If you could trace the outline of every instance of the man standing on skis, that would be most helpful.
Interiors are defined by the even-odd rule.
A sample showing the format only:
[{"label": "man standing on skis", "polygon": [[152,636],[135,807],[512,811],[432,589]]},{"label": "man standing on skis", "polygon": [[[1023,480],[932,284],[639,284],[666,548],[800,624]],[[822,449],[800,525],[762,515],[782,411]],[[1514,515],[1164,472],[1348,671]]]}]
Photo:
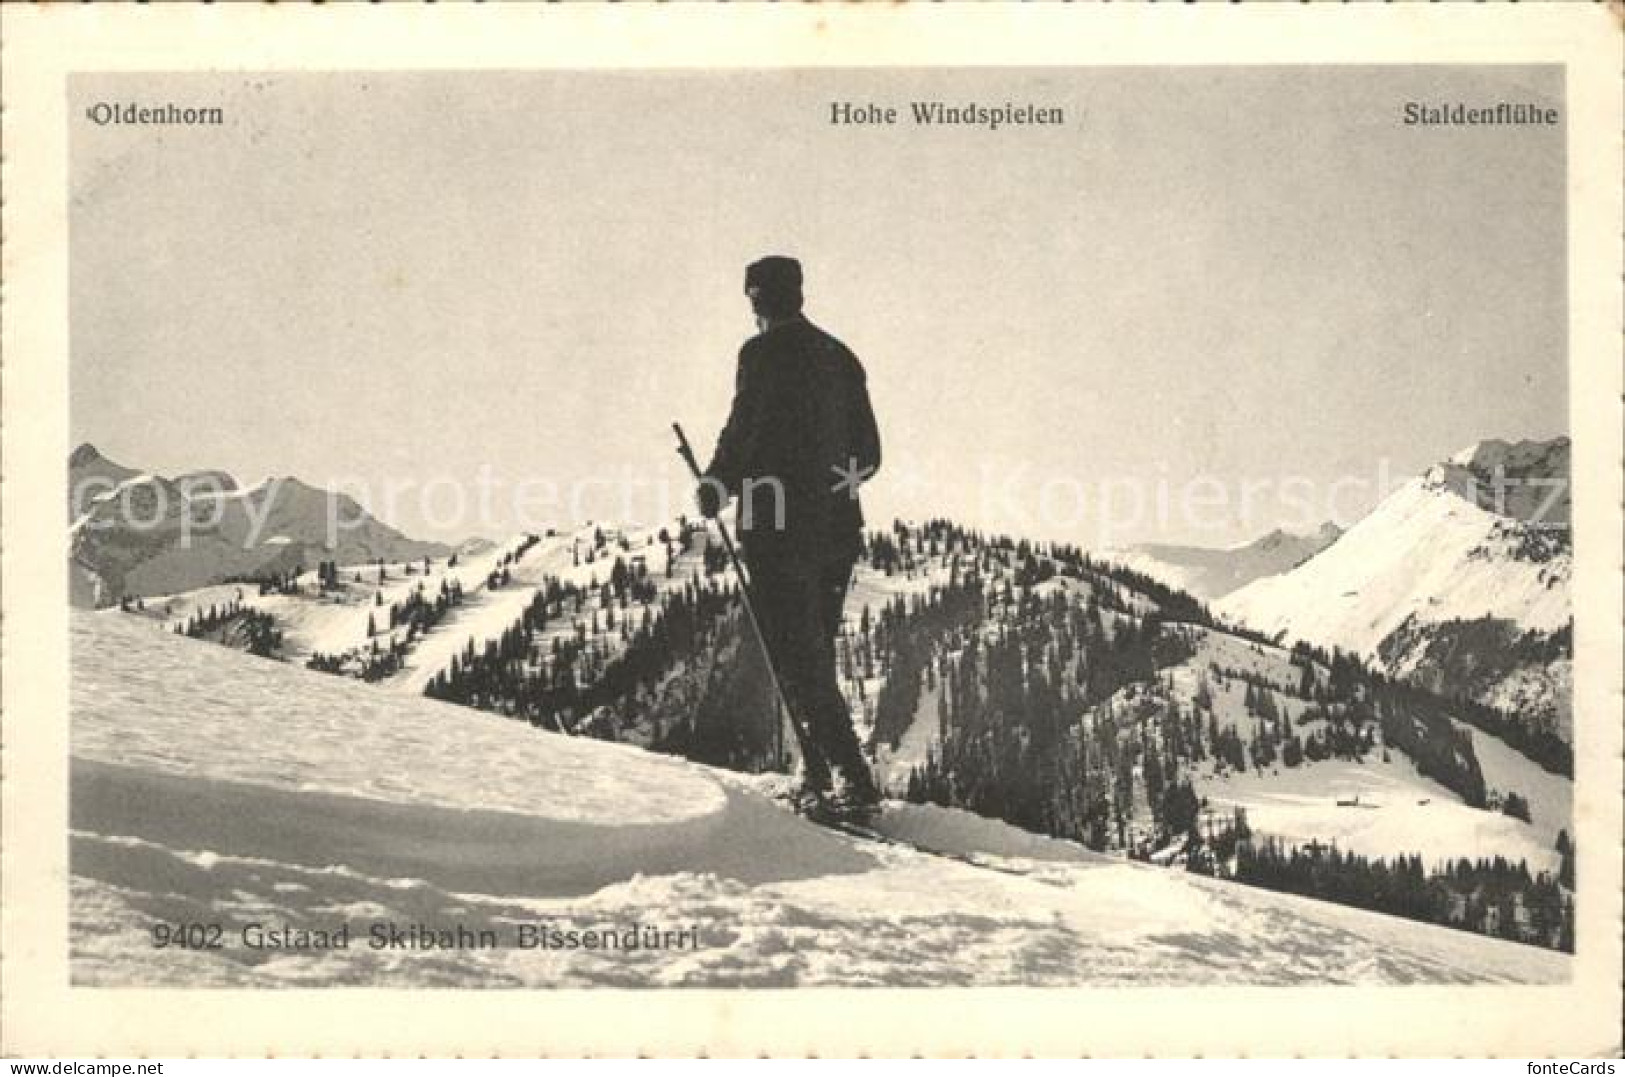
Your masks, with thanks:
[{"label": "man standing on skis", "polygon": [[846,346],[803,316],[802,269],[796,259],[770,255],[747,267],[744,286],[760,331],[740,348],[733,407],[697,493],[701,513],[713,519],[731,498],[740,498],[738,518],[758,619],[786,698],[812,743],[803,747],[804,793],[859,810],[877,804],[879,797],[838,684],[835,647],[844,599],[861,544],[862,517],[857,488],[880,467],[880,442],[861,363]]}]

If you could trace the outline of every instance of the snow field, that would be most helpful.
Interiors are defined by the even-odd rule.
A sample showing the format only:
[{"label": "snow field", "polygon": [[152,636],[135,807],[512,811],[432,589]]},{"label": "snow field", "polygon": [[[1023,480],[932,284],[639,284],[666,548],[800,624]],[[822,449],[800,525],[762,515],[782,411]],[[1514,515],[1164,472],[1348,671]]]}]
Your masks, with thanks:
[{"label": "snow field", "polygon": [[[107,986],[711,986],[1300,983],[1563,981],[1570,962],[1561,954],[1110,859],[957,812],[897,806],[880,824],[898,837],[975,860],[971,863],[832,833],[796,819],[755,792],[751,780],[618,746],[538,732],[521,723],[248,657],[112,616],[73,615],[72,949],[75,984]],[[693,928],[699,945],[683,950],[432,949],[260,950],[240,944],[250,924],[317,930],[385,923],[512,934],[521,925]],[[155,924],[220,922],[227,944],[218,950],[153,949]]]}]

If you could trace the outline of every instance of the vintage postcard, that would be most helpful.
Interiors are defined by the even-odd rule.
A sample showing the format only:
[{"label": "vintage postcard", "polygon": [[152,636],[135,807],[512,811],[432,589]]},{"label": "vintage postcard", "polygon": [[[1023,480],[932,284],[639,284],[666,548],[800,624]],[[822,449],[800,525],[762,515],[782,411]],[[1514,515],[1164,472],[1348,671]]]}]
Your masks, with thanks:
[{"label": "vintage postcard", "polygon": [[824,8],[789,9],[16,9],[5,12],[3,1050],[14,1055],[1605,1055],[1621,1050],[1620,89],[1618,12],[1602,6],[1531,10]]}]

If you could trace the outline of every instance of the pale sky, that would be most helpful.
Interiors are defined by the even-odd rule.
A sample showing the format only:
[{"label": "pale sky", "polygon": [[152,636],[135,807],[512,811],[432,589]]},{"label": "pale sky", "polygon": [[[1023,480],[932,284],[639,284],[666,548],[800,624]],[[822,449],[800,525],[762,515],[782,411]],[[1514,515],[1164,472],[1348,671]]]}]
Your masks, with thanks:
[{"label": "pale sky", "polygon": [[[73,86],[71,428],[119,462],[165,474],[220,467],[250,482],[266,474],[386,484],[548,481],[565,490],[625,476],[681,482],[668,424],[683,419],[705,457],[728,408],[737,348],[752,329],[741,287],[744,264],[768,252],[804,261],[809,317],[850,344],[867,366],[887,464],[865,495],[872,524],[893,515],[951,515],[979,525],[1098,544],[1098,522],[1071,494],[1113,481],[1158,484],[1374,481],[1382,462],[1400,478],[1483,438],[1552,437],[1567,432],[1563,127],[1420,127],[1400,122],[1405,101],[1562,105],[1560,69],[1368,67],[741,72],[80,76]],[[1065,108],[1065,126],[1000,129],[831,126],[831,101],[1034,103]],[[1239,542],[1291,518],[1270,496],[1213,524],[1146,516],[1115,525],[1113,541]],[[223,106],[224,127],[97,127],[81,117],[102,101]],[[413,535],[444,538],[516,528],[499,492],[495,520],[442,522],[408,496],[384,514]],[[1377,495],[1345,490],[1340,513],[1357,517]],[[1061,510],[1040,511],[1046,481]]]}]

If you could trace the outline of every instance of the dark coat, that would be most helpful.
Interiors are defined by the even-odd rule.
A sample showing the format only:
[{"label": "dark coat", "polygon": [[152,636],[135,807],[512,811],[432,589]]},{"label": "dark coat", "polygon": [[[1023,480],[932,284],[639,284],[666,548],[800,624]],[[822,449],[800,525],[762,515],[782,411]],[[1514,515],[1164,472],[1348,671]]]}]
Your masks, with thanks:
[{"label": "dark coat", "polygon": [[[856,486],[842,475],[872,476],[881,463],[880,441],[860,361],[842,342],[800,317],[779,324],[748,340],[740,350],[735,399],[707,472],[741,500],[739,530],[752,557],[780,554],[837,555],[857,549],[863,522]],[[776,480],[783,492],[782,528],[775,488],[765,480]]]}]

